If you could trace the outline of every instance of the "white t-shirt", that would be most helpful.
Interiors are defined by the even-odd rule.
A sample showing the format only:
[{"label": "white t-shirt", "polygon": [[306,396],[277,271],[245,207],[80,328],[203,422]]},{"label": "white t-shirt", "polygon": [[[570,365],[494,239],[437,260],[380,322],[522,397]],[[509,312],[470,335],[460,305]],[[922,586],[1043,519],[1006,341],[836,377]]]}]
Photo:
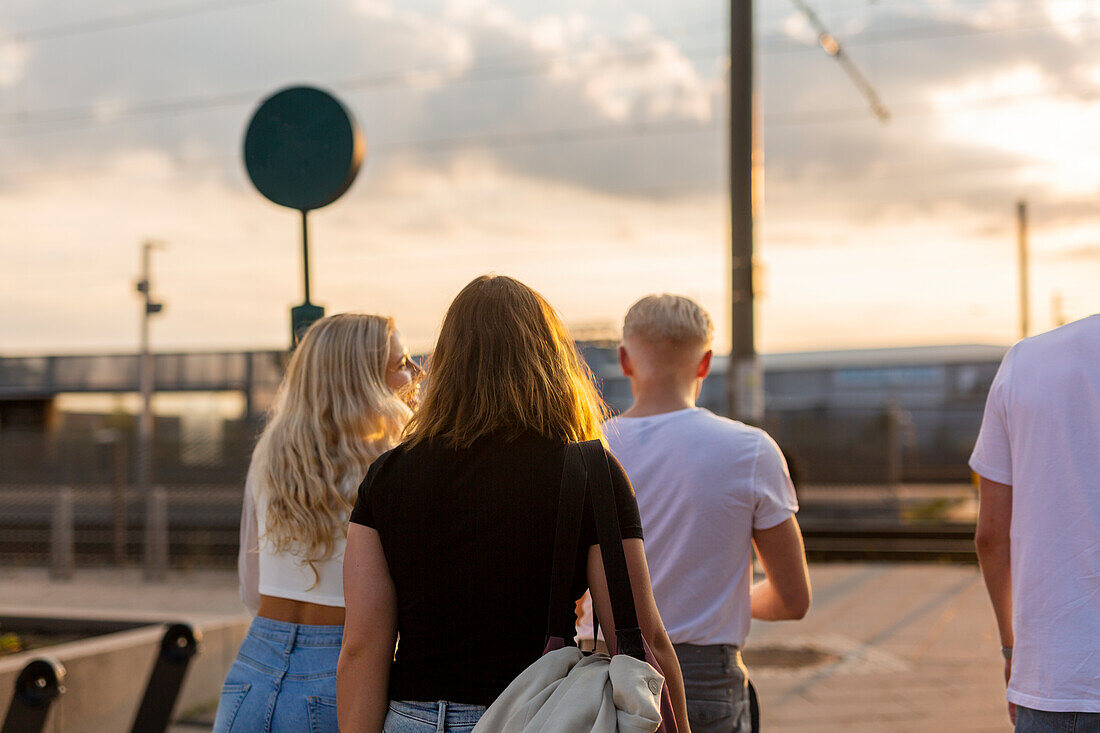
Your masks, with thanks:
[{"label": "white t-shirt", "polygon": [[[654,597],[671,642],[701,645],[724,644],[743,646],[750,628],[751,544],[753,529],[770,529],[791,517],[799,509],[786,463],[776,444],[764,431],[716,415],[699,407],[644,417],[610,419],[603,427],[610,449],[623,466],[634,487],[644,530],[644,542]],[[587,612],[579,632],[580,638],[591,637],[591,614]]]},{"label": "white t-shirt", "polygon": [[1015,649],[1007,700],[1034,709],[1056,712],[1100,712],[1100,314],[1017,343],[1005,357],[990,389],[981,430],[969,466],[987,479],[1012,486],[1011,563]]},{"label": "white t-shirt", "polygon": [[[344,607],[342,579],[343,558],[346,541],[341,533],[334,541],[333,553],[328,559],[314,562],[313,568],[301,557],[291,552],[276,553],[270,542],[265,540],[266,524],[266,504],[258,495],[251,467],[246,482],[243,502],[238,563],[240,597],[251,613],[255,614],[259,606],[261,595],[303,601],[327,606]],[[352,476],[343,482],[338,490],[346,496],[354,497],[358,482]]]}]

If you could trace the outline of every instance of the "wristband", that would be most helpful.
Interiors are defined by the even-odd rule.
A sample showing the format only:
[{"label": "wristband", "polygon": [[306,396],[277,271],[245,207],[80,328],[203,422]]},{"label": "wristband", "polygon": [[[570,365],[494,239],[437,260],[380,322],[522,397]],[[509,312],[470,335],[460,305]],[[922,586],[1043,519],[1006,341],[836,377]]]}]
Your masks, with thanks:
[{"label": "wristband", "polygon": [[1001,646],[1001,653],[1005,660],[1011,660],[1013,653],[1013,647],[1009,646]]}]

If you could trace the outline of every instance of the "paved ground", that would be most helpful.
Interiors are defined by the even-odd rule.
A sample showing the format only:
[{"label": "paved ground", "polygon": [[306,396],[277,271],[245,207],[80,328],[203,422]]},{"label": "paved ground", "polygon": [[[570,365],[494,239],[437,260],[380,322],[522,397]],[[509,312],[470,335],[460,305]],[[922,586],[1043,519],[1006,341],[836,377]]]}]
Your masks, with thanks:
[{"label": "paved ground", "polygon": [[769,731],[843,731],[855,733],[925,731],[1011,731],[1003,699],[1002,665],[995,626],[978,569],[974,566],[833,564],[813,566],[814,604],[806,619],[792,623],[754,623],[747,649],[777,646],[793,648],[804,646],[837,655],[837,661],[801,670],[749,667],[761,698],[763,730]]},{"label": "paved ground", "polygon": [[[971,566],[834,564],[812,566],[815,604],[806,619],[794,623],[754,624],[747,651],[765,659],[751,669],[763,710],[763,729],[769,733],[788,731],[875,733],[938,730],[953,733],[1010,730],[1003,702],[1000,657],[992,618],[977,569]],[[201,571],[173,574],[166,583],[145,584],[136,570],[82,570],[68,583],[51,583],[43,569],[0,569],[0,598],[9,606],[142,610],[221,615],[241,611],[233,572]],[[775,666],[780,659],[814,653],[825,662],[803,669]],[[177,733],[208,730],[197,718],[198,725],[178,726]]]}]

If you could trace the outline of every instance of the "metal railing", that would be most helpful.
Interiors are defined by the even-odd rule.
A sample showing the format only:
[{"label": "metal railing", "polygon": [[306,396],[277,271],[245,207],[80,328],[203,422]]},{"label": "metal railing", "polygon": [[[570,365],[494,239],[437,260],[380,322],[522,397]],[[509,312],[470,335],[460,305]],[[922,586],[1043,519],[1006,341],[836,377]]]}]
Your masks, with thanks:
[{"label": "metal railing", "polygon": [[[166,627],[131,730],[135,733],[160,733],[167,730],[191,660],[200,652],[201,633],[186,623],[172,623]],[[41,733],[47,729],[51,713],[66,691],[66,684],[78,689],[83,681],[78,677],[67,680],[66,667],[59,660],[43,654],[29,661],[16,677],[12,699],[4,718],[0,733]],[[80,710],[73,711],[79,717]]]}]

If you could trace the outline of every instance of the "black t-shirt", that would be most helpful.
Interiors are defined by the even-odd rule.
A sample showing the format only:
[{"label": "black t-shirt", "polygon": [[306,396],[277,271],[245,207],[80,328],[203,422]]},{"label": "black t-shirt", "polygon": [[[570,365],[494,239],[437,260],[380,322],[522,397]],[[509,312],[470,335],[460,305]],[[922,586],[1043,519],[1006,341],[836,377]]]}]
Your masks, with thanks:
[{"label": "black t-shirt", "polygon": [[[350,521],[377,529],[396,590],[399,645],[391,672],[389,694],[394,700],[439,701],[488,705],[543,651],[547,626],[554,538],[565,444],[534,434],[525,434],[511,441],[486,436],[467,449],[454,449],[432,442],[399,447],[373,464],[361,485]],[[625,471],[608,453],[623,538],[642,538],[642,530],[636,501]],[[588,547],[598,543],[591,503],[586,500],[573,586],[576,599],[588,588],[585,571]],[[554,611],[571,615],[572,607]]]}]

